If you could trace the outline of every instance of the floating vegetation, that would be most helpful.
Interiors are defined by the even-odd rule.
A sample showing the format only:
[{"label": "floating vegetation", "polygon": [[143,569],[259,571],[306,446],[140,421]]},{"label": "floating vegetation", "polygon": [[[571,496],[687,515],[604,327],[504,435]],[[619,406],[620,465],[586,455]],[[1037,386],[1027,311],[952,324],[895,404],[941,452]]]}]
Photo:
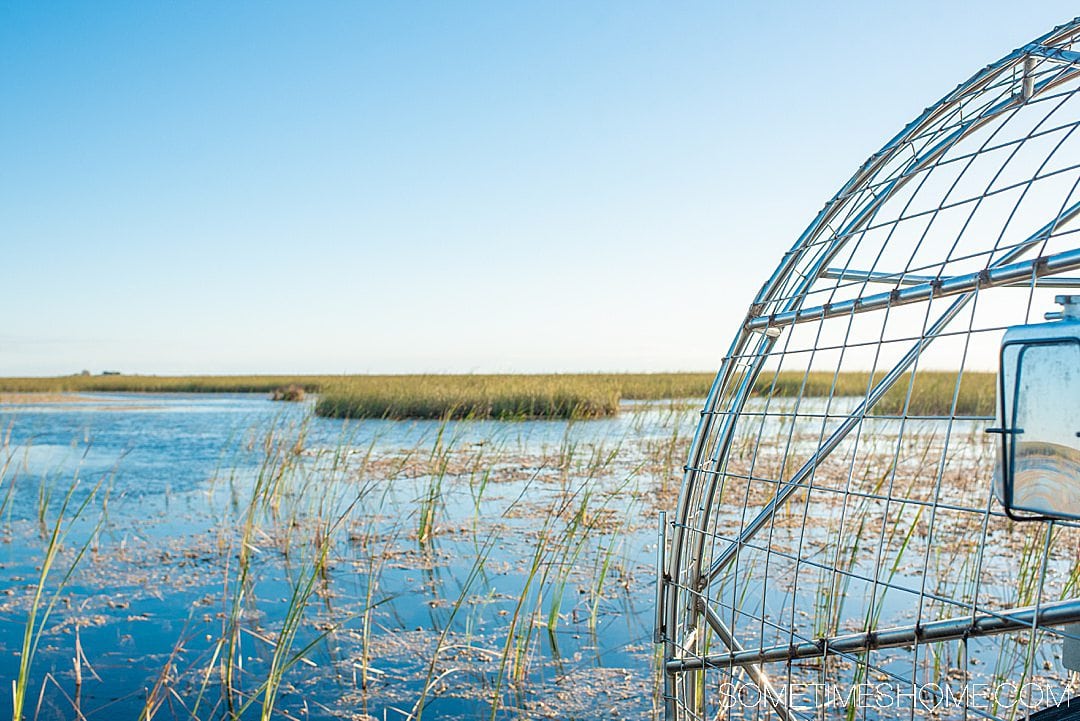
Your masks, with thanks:
[{"label": "floating vegetation", "polygon": [[[626,691],[652,688],[648,570],[652,510],[670,476],[668,438],[685,438],[694,415],[646,405],[605,422],[620,437],[608,442],[588,423],[348,422],[313,417],[309,405],[272,406],[259,397],[175,397],[153,406],[170,412],[125,417],[81,403],[62,409],[43,404],[12,409],[9,439],[0,444],[0,491],[12,493],[10,505],[0,509],[0,533],[11,542],[0,577],[0,646],[17,649],[29,627],[33,652],[0,661],[0,677],[18,677],[17,700],[0,686],[0,704],[24,703],[24,715],[45,720],[109,715],[149,719],[515,718],[560,716],[568,708],[585,717],[617,710],[621,717],[655,718],[659,697]],[[72,482],[82,465],[94,466],[129,444],[106,514],[86,485]],[[161,468],[191,476],[188,486],[154,486]],[[49,551],[33,540],[60,527]],[[48,470],[46,493],[34,482],[38,467]],[[35,587],[33,568],[54,569]],[[77,435],[54,444],[68,427]],[[139,417],[137,439],[128,424]],[[82,516],[63,510],[77,503]]]},{"label": "floating vegetation", "polygon": [[[581,422],[347,421],[310,417],[310,405],[273,406],[262,397],[200,397],[163,400],[170,412],[139,416],[138,441],[117,468],[107,514],[85,483],[74,486],[64,454],[111,474],[110,454],[131,444],[130,417],[79,406],[18,408],[0,452],[1,529],[11,556],[0,569],[0,644],[18,650],[28,621],[41,641],[35,654],[0,661],[0,676],[17,678],[25,712],[43,720],[107,715],[150,719],[518,718],[610,717],[656,719],[663,705],[651,647],[656,509],[672,507],[697,410],[685,405],[635,404],[616,417]],[[954,508],[985,500],[994,462],[993,444],[976,421],[959,421],[952,436],[919,430],[899,451],[886,440],[901,421],[875,416],[859,449],[864,473],[850,477],[840,451],[815,476],[811,531],[800,535],[802,512],[779,516],[772,533],[780,551],[801,544],[817,557],[838,557],[852,573],[882,564],[892,588],[925,583],[934,594],[970,594],[980,553],[968,518],[940,512],[929,535],[932,480],[947,446],[959,452],[943,473],[940,501]],[[815,437],[771,416],[763,428],[746,427],[738,438],[718,512],[733,523],[746,502],[767,503],[776,486],[755,480],[798,462]],[[764,603],[790,603],[798,592],[807,628],[826,635],[848,630],[839,609],[863,608],[884,623],[900,621],[909,610],[895,604],[896,589],[868,599],[859,585],[806,568],[783,576]],[[1030,537],[1023,526],[1000,525],[997,556],[981,561],[982,600],[992,607],[1033,595],[1046,538]],[[1008,677],[1029,651],[1005,640],[971,645],[971,679]],[[1051,571],[1075,564],[1075,534],[1066,529],[1053,539]],[[886,505],[877,501],[895,472],[917,480],[902,490],[916,506]],[[178,466],[190,477],[187,485],[153,486],[157,475]],[[958,660],[944,657],[927,671],[931,680],[952,679]],[[1074,574],[1046,586],[1054,598],[1076,587]],[[878,527],[885,538],[880,559],[863,534]],[[1052,663],[1053,644],[1042,644],[1035,659]],[[50,557],[47,539],[59,522],[62,529]],[[925,579],[910,573],[930,553]],[[35,477],[38,468],[49,472],[45,493]],[[787,570],[781,551],[769,562]],[[42,562],[54,569],[40,584]],[[0,687],[0,705],[12,701]]]}]

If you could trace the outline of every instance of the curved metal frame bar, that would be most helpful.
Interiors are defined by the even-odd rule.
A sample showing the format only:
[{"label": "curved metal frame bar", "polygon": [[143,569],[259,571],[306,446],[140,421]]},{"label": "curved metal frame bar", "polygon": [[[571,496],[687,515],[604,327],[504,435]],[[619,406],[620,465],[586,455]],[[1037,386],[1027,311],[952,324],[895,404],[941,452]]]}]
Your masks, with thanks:
[{"label": "curved metal frame bar", "polygon": [[[1080,203],[1067,208],[1030,239],[1007,251],[980,273],[934,280],[853,301],[802,309],[803,298],[818,279],[839,277],[829,266],[851,237],[868,224],[882,204],[924,168],[931,166],[959,141],[1003,113],[1080,76],[1080,53],[1053,47],[1080,36],[1079,17],[984,68],[925,111],[869,158],[810,223],[759,291],[712,384],[689,453],[671,535],[671,546],[659,578],[657,640],[664,643],[666,716],[675,719],[677,674],[692,674],[709,665],[700,655],[680,656],[694,649],[682,648],[673,634],[682,619],[687,637],[696,638],[705,624],[729,646],[729,653],[715,656],[717,665],[731,666],[743,653],[748,664],[766,660],[758,651],[741,651],[738,642],[700,594],[738,552],[739,545],[759,530],[798,485],[863,417],[980,288],[1015,283],[1080,267],[1080,250],[1016,263],[1050,232],[1080,215]],[[897,304],[923,302],[946,295],[959,296],[895,367],[868,393],[866,398],[754,520],[746,524],[737,539],[705,569],[705,545],[718,486],[738,421],[757,379],[780,334],[773,330],[791,323],[890,308]],[[1022,69],[1021,91],[958,123],[905,165],[903,171],[890,179],[836,232],[831,225],[854,208],[848,207],[906,147],[955,112],[961,103],[1009,69]],[[1036,82],[1033,71],[1035,57],[1062,64],[1061,71]],[[800,263],[825,238],[829,238],[789,292],[784,292]],[[683,701],[690,707],[697,706],[695,678],[682,678]],[[753,678],[769,682],[759,669],[751,668]],[[716,407],[727,397],[727,411],[719,414]],[[763,312],[776,303],[783,304],[778,312]],[[714,440],[711,453],[706,453],[709,440]],[[1062,285],[1075,279],[1060,279]]]}]

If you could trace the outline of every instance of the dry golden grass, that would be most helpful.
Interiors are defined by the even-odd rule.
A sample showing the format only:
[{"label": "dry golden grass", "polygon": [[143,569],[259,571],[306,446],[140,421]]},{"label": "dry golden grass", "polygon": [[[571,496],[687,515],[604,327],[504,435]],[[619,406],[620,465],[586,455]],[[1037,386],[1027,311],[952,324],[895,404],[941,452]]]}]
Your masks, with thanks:
[{"label": "dry golden grass", "polygon": [[[302,393],[319,393],[316,409],[320,415],[338,417],[435,418],[476,418],[599,417],[617,414],[620,400],[700,399],[706,395],[715,376],[710,373],[628,373],[624,374],[450,375],[299,375],[203,376],[79,375],[43,378],[0,378],[0,391],[7,399],[31,397],[17,394],[53,394],[76,392],[251,392],[271,394],[292,388],[292,398]],[[793,372],[763,373],[755,385],[755,393],[786,397],[863,396],[871,379],[866,372]],[[919,372],[907,400],[910,376],[904,377],[878,405],[876,413],[903,413],[906,402],[909,415],[946,415],[952,412],[957,373],[942,371]],[[994,373],[965,373],[956,400],[956,415],[992,415],[995,395]]]}]

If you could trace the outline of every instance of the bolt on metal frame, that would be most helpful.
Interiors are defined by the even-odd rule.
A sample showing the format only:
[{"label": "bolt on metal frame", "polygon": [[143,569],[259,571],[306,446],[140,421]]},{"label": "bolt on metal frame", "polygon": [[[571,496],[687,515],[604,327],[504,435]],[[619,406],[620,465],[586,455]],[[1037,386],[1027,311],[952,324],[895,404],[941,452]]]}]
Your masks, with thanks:
[{"label": "bolt on metal frame", "polygon": [[[950,675],[968,682],[978,677],[980,660],[996,652],[1001,672],[1040,678],[1034,666],[1080,619],[1080,524],[1057,521],[1015,527],[991,498],[991,476],[957,482],[955,469],[978,469],[987,448],[960,403],[965,371],[989,370],[996,356],[984,352],[1009,323],[1030,322],[1041,314],[1051,289],[1080,286],[1080,279],[1062,276],[1080,265],[1080,101],[1080,17],[987,66],[926,110],[866,161],[800,236],[754,299],[709,392],[689,453],[680,498],[671,523],[661,519],[656,641],[663,644],[665,712],[669,719],[732,717],[826,718],[825,708],[800,708],[790,697],[791,689],[808,678],[851,682],[872,679],[925,688],[928,667],[948,658]],[[913,409],[920,369],[939,369],[944,362],[953,378],[950,413],[925,414]],[[717,689],[729,681],[749,681],[761,691],[763,704],[738,708]],[[838,396],[841,371],[866,372],[866,386],[856,399]],[[962,717],[1011,718],[1011,711],[964,700]],[[942,544],[972,543],[958,569],[941,565]],[[999,588],[1010,553],[1023,572],[1019,589]],[[823,399],[807,390],[823,378],[831,386]],[[921,715],[915,700],[891,717]],[[888,395],[899,411],[874,411]],[[870,284],[895,286],[886,292],[866,292]],[[798,389],[777,393],[793,376]],[[1022,638],[1019,656],[1006,644]],[[992,546],[1008,539],[1004,557]]]}]

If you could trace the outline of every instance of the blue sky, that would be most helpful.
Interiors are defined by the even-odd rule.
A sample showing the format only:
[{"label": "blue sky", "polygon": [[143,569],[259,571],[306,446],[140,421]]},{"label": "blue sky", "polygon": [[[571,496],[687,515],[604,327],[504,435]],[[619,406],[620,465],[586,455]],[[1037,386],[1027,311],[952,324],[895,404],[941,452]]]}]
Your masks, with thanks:
[{"label": "blue sky", "polygon": [[1076,14],[1075,4],[995,1],[979,3],[722,3],[1,3],[0,13],[0,308],[0,375],[42,375],[107,369],[151,373],[340,372],[497,372],[715,369],[754,292],[811,217],[859,164],[910,119],[974,71]]}]

